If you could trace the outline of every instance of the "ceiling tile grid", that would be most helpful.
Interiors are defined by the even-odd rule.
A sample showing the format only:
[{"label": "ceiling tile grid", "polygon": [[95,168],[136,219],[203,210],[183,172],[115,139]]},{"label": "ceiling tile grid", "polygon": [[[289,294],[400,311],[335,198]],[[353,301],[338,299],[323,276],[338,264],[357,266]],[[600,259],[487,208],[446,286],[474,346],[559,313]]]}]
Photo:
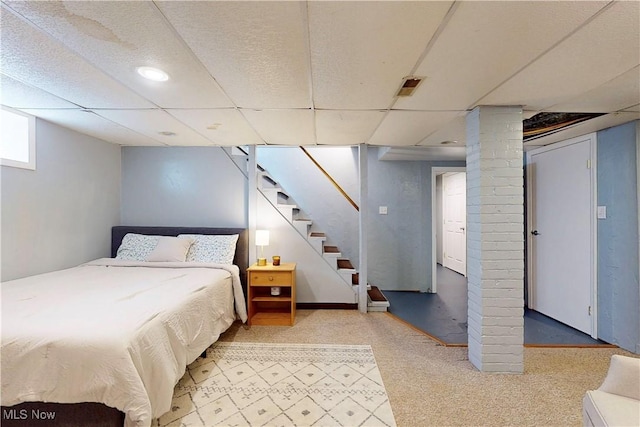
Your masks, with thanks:
[{"label": "ceiling tile grid", "polygon": [[249,124],[242,114],[237,109],[167,109],[166,111],[174,117],[184,123],[204,136],[216,145],[228,146],[251,145],[264,144],[263,140]]},{"label": "ceiling tile grid", "polygon": [[[453,149],[465,145],[465,114],[476,105],[522,105],[530,116],[540,111],[591,112],[614,112],[535,141],[544,143],[638,117],[640,98],[640,1],[506,2],[436,2],[202,1],[26,2],[2,0],[0,102],[62,125],[122,145],[349,145],[414,146]],[[169,81],[161,83],[143,80],[134,70],[141,65],[156,66],[169,73]],[[395,96],[408,74],[425,78],[412,97]],[[442,141],[459,141],[444,146]]]},{"label": "ceiling tile grid", "polygon": [[[233,105],[203,66],[175,33],[152,2],[89,2],[83,1],[53,2],[20,2],[9,2],[11,7],[68,48],[135,92],[160,107],[185,108],[208,108],[229,107]],[[150,66],[162,69],[172,77],[165,83],[150,82],[137,74],[135,69],[140,66]]]},{"label": "ceiling tile grid", "polygon": [[384,109],[390,107],[395,94],[401,86],[403,78],[410,74],[450,6],[451,2],[367,2],[366,7],[357,2],[309,2],[309,24],[314,102],[316,108],[327,109]]},{"label": "ceiling tile grid", "polygon": [[607,3],[605,2],[470,2],[459,2],[454,13],[429,53],[416,70],[417,75],[424,76],[425,80],[412,97],[399,99],[395,107],[404,109],[463,110],[475,107],[474,103],[578,27]]},{"label": "ceiling tile grid", "polygon": [[640,39],[638,32],[640,10],[640,2],[633,1],[627,2],[612,2],[608,8],[553,49],[548,52],[482,100],[480,104],[497,105],[522,105],[529,108],[544,110],[565,100],[575,98],[600,86],[637,66],[640,62]]},{"label": "ceiling tile grid", "polygon": [[169,2],[155,2],[173,26],[238,107],[255,109],[270,108],[311,108],[307,35],[304,2]]},{"label": "ceiling tile grid", "polygon": [[0,19],[2,31],[1,44],[1,73],[48,92],[68,101],[87,108],[149,108],[154,106],[141,97],[135,94],[119,83],[106,75],[99,69],[89,64],[79,56],[71,52],[58,42],[36,28],[25,20],[17,16],[3,5]]}]

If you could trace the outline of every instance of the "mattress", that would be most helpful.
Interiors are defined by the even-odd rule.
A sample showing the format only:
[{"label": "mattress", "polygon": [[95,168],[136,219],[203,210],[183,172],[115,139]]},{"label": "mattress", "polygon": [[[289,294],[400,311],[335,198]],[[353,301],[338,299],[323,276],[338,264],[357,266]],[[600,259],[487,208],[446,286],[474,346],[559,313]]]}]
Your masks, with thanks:
[{"label": "mattress", "polygon": [[99,402],[118,409],[125,413],[125,426],[150,426],[152,419],[169,411],[174,387],[185,371],[186,365],[194,360],[229,327],[237,317],[246,322],[245,302],[236,266],[198,263],[144,263],[109,259],[102,259],[73,268],[2,283],[2,300],[1,397],[3,407],[27,401],[38,401],[64,403]]}]

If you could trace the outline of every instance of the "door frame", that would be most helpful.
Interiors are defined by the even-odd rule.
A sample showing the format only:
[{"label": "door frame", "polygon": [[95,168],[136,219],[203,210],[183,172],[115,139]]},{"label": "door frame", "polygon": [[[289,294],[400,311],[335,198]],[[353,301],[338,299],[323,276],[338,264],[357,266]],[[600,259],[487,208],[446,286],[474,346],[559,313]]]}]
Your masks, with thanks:
[{"label": "door frame", "polygon": [[592,248],[590,256],[591,262],[591,281],[590,285],[591,313],[591,336],[597,340],[598,311],[597,298],[597,175],[597,133],[591,133],[527,151],[526,156],[526,204],[526,227],[525,234],[527,253],[527,286],[529,305],[535,306],[535,294],[534,290],[535,276],[535,258],[533,250],[533,239],[529,238],[534,229],[532,225],[534,216],[533,177],[534,169],[531,159],[533,155],[558,149],[578,143],[588,141],[590,145],[591,158],[590,165],[591,205],[590,239]]},{"label": "door frame", "polygon": [[435,194],[436,194],[436,176],[448,172],[466,172],[466,166],[458,167],[444,166],[442,167],[432,167],[431,170],[431,249],[431,263],[432,267],[431,288],[431,293],[437,293],[437,263],[436,250],[437,246],[436,239],[436,210],[437,206]]},{"label": "door frame", "polygon": [[[442,240],[443,258],[443,266],[460,274],[467,278],[467,268],[466,245],[467,241],[466,220],[466,172],[448,172],[441,175],[443,187],[442,204],[443,213],[442,211],[443,222],[442,226],[443,232]],[[464,260],[461,260],[462,266],[457,265],[457,254],[455,250],[451,251],[452,247],[450,238],[451,236],[451,231],[448,231],[447,220],[451,219],[449,208],[450,203],[449,194],[445,182],[450,183],[450,179],[454,176],[456,180],[460,180],[460,175],[464,175],[463,188],[465,198],[462,202],[465,215],[461,220],[464,220],[464,227],[460,229],[464,238],[464,244],[462,250],[464,250]],[[447,258],[447,252],[456,254],[456,256]],[[455,211],[459,207],[456,204]],[[448,260],[447,265],[444,262]]]}]

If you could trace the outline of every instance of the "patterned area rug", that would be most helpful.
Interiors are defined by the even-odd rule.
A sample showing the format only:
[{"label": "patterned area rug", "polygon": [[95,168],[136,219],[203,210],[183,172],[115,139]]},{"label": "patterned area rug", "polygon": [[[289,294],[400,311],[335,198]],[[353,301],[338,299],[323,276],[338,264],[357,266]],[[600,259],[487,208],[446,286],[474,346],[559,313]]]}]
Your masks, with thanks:
[{"label": "patterned area rug", "polygon": [[207,358],[199,358],[189,366],[187,372],[176,387],[171,411],[154,421],[154,425],[163,427],[188,426],[396,426],[395,421],[385,389],[370,346],[242,343],[229,343],[219,342],[207,350]]}]

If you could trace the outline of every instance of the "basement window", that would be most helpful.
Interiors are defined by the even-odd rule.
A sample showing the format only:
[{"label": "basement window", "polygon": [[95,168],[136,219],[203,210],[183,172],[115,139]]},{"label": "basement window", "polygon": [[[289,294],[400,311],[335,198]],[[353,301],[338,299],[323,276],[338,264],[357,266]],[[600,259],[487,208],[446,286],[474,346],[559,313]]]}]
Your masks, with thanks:
[{"label": "basement window", "polygon": [[0,108],[0,165],[35,170],[35,117],[4,106]]}]

